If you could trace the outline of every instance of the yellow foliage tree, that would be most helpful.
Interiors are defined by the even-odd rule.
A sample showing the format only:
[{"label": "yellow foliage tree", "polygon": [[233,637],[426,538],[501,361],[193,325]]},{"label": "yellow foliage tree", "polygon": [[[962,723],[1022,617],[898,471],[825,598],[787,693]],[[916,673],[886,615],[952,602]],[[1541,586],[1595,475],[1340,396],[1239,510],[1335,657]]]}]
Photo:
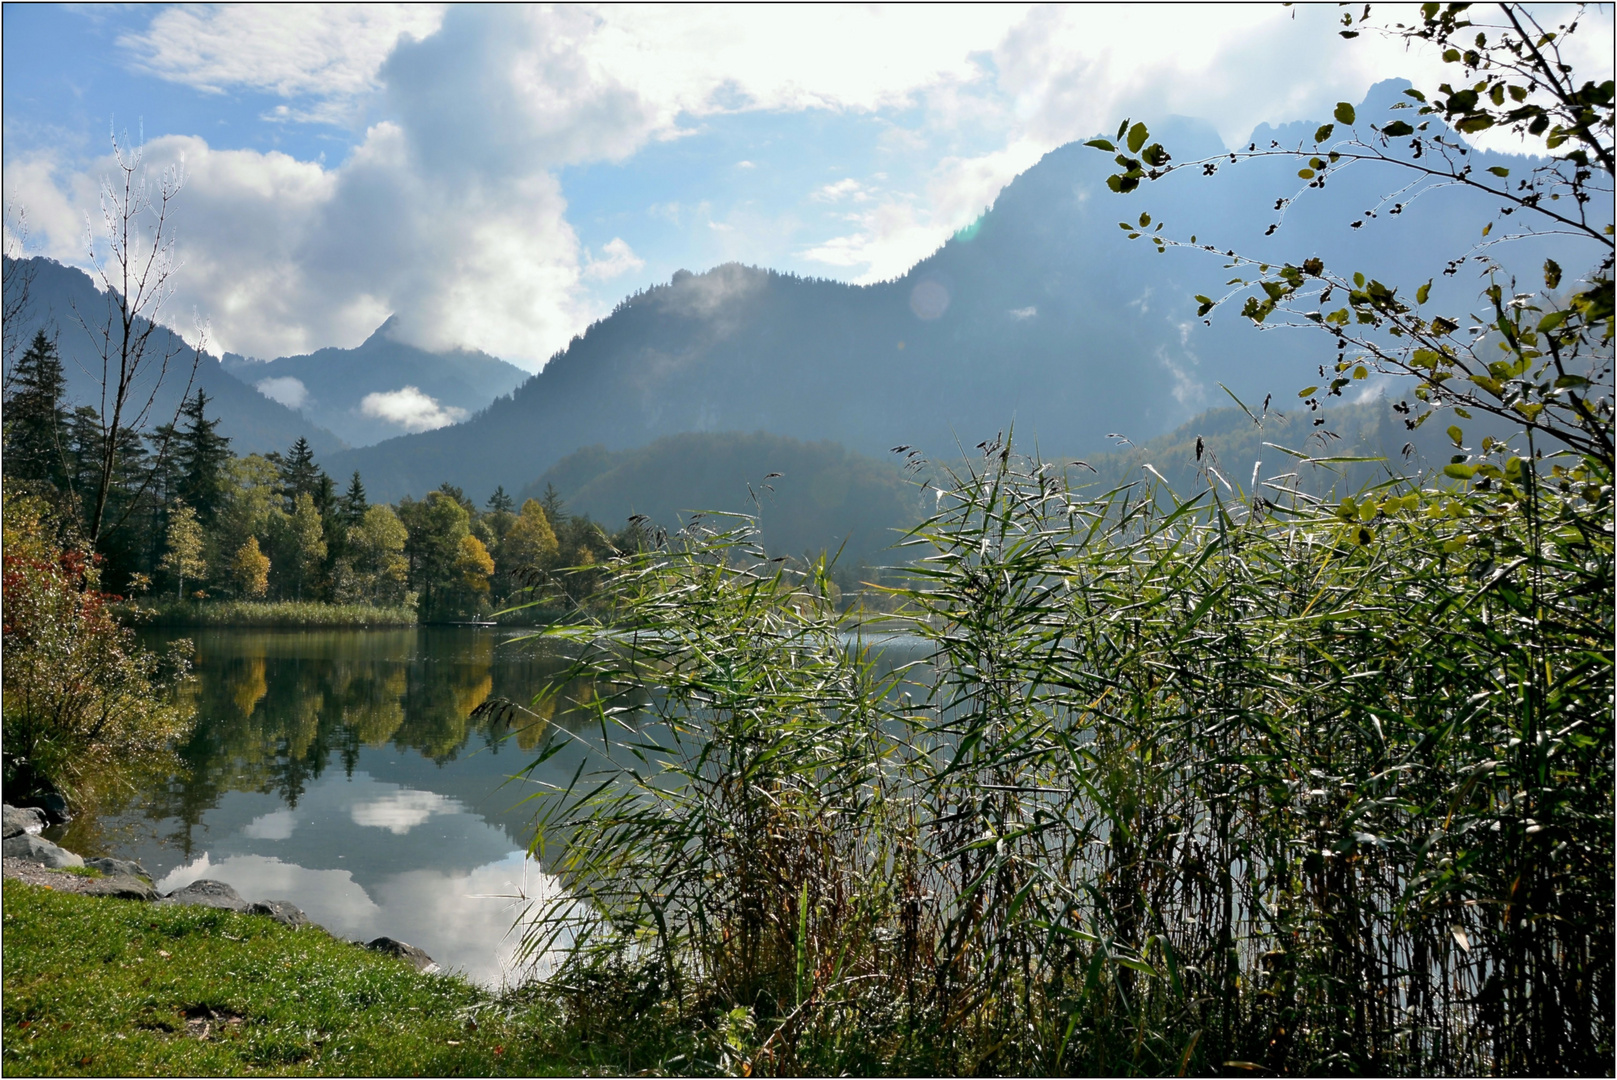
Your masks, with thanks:
[{"label": "yellow foliage tree", "polygon": [[253,599],[262,598],[267,592],[270,561],[261,551],[256,537],[250,535],[237,551],[233,559],[232,570],[236,585],[244,596]]}]

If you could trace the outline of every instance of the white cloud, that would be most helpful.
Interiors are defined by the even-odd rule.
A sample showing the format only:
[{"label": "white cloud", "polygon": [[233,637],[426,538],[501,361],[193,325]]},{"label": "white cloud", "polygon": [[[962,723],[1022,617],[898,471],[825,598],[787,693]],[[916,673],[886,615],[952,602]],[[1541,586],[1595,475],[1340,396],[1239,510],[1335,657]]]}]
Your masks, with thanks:
[{"label": "white cloud", "polygon": [[436,814],[456,813],[460,808],[459,803],[435,792],[415,790],[402,790],[370,801],[353,805],[350,812],[351,819],[360,826],[384,828],[396,835],[404,835]]},{"label": "white cloud", "polygon": [[397,425],[411,433],[437,429],[464,420],[468,414],[464,408],[441,406],[437,401],[414,386],[406,386],[394,391],[369,393],[362,399],[360,410],[363,415],[384,420]]},{"label": "white cloud", "polygon": [[749,170],[756,168],[755,163],[749,160],[741,160],[736,163],[736,168]]},{"label": "white cloud", "polygon": [[308,398],[307,387],[300,379],[290,376],[263,379],[254,384],[256,389],[265,396],[291,409],[301,409]]},{"label": "white cloud", "polygon": [[289,839],[295,830],[297,822],[293,811],[283,809],[262,815],[252,820],[243,830],[243,835],[249,838],[279,841]]},{"label": "white cloud", "polygon": [[377,88],[377,73],[401,37],[420,39],[436,31],[442,20],[442,4],[334,4],[330,5],[222,5],[214,7],[175,6],[162,9],[143,32],[124,35],[118,41],[137,70],[201,90],[216,92],[237,88],[272,92],[283,97],[313,97],[324,100],[324,109],[310,115],[284,107],[276,112],[290,118],[333,119],[331,106]]},{"label": "white cloud", "polygon": [[[1335,100],[1359,100],[1372,81],[1395,73],[1432,81],[1436,60],[1370,33],[1350,43],[1334,34],[1335,9],[1168,5],[832,7],[306,7],[278,6],[165,7],[119,43],[138,69],[202,91],[271,93],[285,100],[269,114],[283,120],[374,118],[341,165],[329,167],[276,152],[215,149],[199,136],[167,136],[146,147],[154,167],[184,159],[190,181],[178,204],[183,268],[172,310],[201,312],[218,347],[264,357],[357,343],[394,311],[401,339],[430,348],[473,346],[536,369],[598,312],[585,284],[639,269],[639,256],[617,237],[592,257],[570,226],[557,172],[567,165],[624,160],[651,141],[692,133],[708,117],[745,110],[907,111],[888,124],[879,151],[896,159],[942,147],[949,153],[906,190],[849,177],[820,191],[859,212],[833,236],[800,248],[801,256],[867,282],[897,276],[991,204],[1004,183],[1056,145],[1110,128],[1123,116],[1204,115],[1230,143],[1259,123],[1325,116]],[[6,197],[27,203],[39,251],[82,265],[80,236],[108,162],[70,168],[50,153],[6,156]],[[762,235],[736,211],[666,203],[652,213],[709,222],[731,257],[756,261]],[[1582,39],[1593,64],[1609,65],[1610,15],[1590,12]],[[444,419],[417,408],[412,424]]]},{"label": "white cloud", "polygon": [[1037,310],[1036,306],[1027,306],[1021,308],[1009,309],[1008,314],[1014,319],[1021,321],[1035,317],[1037,314]]},{"label": "white cloud", "polygon": [[615,238],[602,246],[602,258],[596,258],[586,254],[586,266],[583,272],[585,278],[595,280],[608,280],[643,268],[646,262],[634,253],[627,242],[619,238]]}]

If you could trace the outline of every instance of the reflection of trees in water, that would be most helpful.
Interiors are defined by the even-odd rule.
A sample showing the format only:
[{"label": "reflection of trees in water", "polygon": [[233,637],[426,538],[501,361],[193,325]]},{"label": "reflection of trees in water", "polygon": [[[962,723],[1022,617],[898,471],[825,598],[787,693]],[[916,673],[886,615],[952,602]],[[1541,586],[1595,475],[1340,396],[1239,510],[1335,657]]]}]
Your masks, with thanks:
[{"label": "reflection of trees in water", "polygon": [[[192,830],[229,790],[274,793],[293,806],[334,761],[350,776],[358,766],[361,749],[390,745],[444,763],[457,758],[475,734],[490,748],[512,737],[521,751],[535,750],[553,722],[584,721],[595,691],[589,685],[567,684],[555,695],[534,703],[534,695],[567,669],[566,659],[541,653],[496,649],[493,636],[437,632],[283,634],[233,631],[209,634],[197,656],[196,679],[183,690],[196,704],[199,723],[177,752],[185,768],[166,782],[147,787],[146,814],[151,819],[177,819],[181,826],[173,841],[190,857]],[[499,698],[522,703],[524,711],[478,709]]]}]

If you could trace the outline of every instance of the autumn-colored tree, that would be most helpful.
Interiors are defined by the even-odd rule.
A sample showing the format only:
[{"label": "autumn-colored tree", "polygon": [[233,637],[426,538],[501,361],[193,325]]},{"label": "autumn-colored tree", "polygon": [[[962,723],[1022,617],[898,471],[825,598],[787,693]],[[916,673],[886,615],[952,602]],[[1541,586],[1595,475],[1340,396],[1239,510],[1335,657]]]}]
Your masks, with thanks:
[{"label": "autumn-colored tree", "polygon": [[256,536],[249,536],[246,542],[241,545],[234,557],[232,567],[235,583],[243,596],[254,599],[262,598],[267,593],[270,559],[261,552]]},{"label": "autumn-colored tree", "polygon": [[176,503],[170,513],[165,554],[160,565],[176,577],[176,599],[183,598],[183,588],[186,577],[198,578],[206,573],[207,565],[204,555],[205,538],[195,511],[185,503]]}]

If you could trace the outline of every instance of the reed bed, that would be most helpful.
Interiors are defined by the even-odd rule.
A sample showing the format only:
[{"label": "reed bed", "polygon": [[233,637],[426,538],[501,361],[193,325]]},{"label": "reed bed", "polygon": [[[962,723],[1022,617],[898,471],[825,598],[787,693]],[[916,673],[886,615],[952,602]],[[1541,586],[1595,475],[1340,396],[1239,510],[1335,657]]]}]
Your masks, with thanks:
[{"label": "reed bed", "polygon": [[168,601],[121,605],[119,614],[124,621],[153,626],[193,627],[212,626],[290,628],[338,628],[418,625],[417,612],[413,606],[377,606],[365,604],[333,604],[293,601]]},{"label": "reed bed", "polygon": [[1487,490],[1430,488],[1395,478],[1345,499],[1315,500],[1280,480],[1248,493],[1211,487],[1185,502],[1161,488],[1084,492],[1057,469],[997,444],[941,481],[938,513],[904,539],[916,567],[902,594],[907,629],[930,645],[928,660],[890,671],[848,638],[859,618],[831,602],[825,565],[796,573],[753,552],[747,527],[681,534],[660,549],[625,558],[605,585],[618,634],[557,628],[584,647],[574,673],[594,678],[608,751],[581,767],[572,784],[537,797],[536,847],[578,901],[534,912],[526,943],[536,953],[569,942],[550,980],[583,1040],[619,1040],[637,1068],[777,1072],[1609,1074],[1613,1058],[1613,573],[1610,471],[1587,459],[1553,483],[1519,458]]}]

